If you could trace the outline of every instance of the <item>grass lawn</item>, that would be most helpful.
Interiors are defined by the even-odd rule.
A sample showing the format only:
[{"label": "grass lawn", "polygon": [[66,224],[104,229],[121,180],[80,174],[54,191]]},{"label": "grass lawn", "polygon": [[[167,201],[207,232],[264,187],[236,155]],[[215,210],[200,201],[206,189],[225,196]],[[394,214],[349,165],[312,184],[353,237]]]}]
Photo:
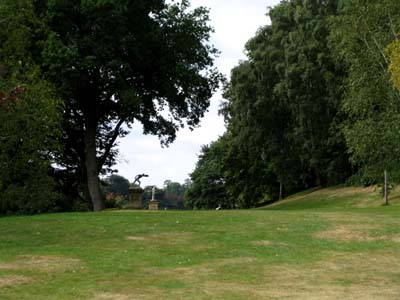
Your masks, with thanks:
[{"label": "grass lawn", "polygon": [[352,204],[349,209],[344,205],[325,205],[308,208],[304,203],[296,208],[276,205],[266,210],[218,211],[192,211],[184,212],[170,211],[150,212],[144,211],[56,214],[27,217],[12,217],[0,218],[0,300],[88,299],[94,300],[208,299],[400,299],[400,207],[372,205],[362,208]]}]

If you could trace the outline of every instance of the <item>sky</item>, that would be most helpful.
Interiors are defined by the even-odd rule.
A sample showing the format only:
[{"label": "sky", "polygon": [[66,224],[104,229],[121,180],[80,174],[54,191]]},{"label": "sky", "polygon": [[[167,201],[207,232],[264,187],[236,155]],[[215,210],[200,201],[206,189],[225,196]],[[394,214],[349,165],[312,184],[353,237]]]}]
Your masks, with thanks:
[{"label": "sky", "polygon": [[[141,178],[141,186],[156,185],[161,188],[165,180],[170,180],[182,183],[195,168],[202,145],[210,144],[225,132],[223,117],[218,115],[219,106],[222,99],[221,91],[218,91],[211,100],[210,108],[201,122],[199,127],[192,131],[185,129],[178,131],[176,140],[167,148],[162,148],[157,136],[143,135],[141,125],[135,123],[129,135],[119,140],[119,153],[118,162],[114,169],[118,170],[118,174],[123,176],[132,182],[137,174],[149,174],[148,178]],[[204,6],[210,8],[210,23],[215,31],[210,41],[221,53],[214,63],[220,72],[229,78],[230,70],[242,60],[246,59],[244,52],[245,43],[254,36],[258,28],[271,22],[266,14],[268,7],[272,7],[279,3],[279,0],[190,0],[192,7]]]}]

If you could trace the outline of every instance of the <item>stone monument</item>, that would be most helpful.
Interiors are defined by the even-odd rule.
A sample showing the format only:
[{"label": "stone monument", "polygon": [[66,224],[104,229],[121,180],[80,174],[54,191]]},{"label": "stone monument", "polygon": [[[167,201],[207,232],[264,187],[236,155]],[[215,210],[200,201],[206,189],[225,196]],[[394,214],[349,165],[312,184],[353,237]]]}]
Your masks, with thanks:
[{"label": "stone monument", "polygon": [[128,203],[127,208],[130,209],[141,209],[143,208],[142,197],[142,193],[145,191],[139,186],[133,186],[129,188]]},{"label": "stone monument", "polygon": [[149,210],[158,210],[159,208],[158,206],[159,202],[155,199],[155,191],[156,187],[154,186],[153,185],[152,192],[152,198],[149,202]]},{"label": "stone monument", "polygon": [[143,209],[142,195],[144,191],[140,186],[140,178],[144,177],[148,177],[148,175],[144,174],[140,174],[135,177],[134,183],[133,181],[133,186],[129,188],[128,200],[128,204],[126,208],[131,209]]}]

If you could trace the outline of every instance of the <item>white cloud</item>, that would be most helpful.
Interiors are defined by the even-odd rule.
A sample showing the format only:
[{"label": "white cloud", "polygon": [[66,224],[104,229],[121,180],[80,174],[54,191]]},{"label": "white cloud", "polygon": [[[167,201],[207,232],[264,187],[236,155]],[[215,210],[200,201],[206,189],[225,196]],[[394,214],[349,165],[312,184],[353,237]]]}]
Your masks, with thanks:
[{"label": "white cloud", "polygon": [[[168,179],[182,183],[194,169],[202,145],[207,144],[217,139],[225,130],[223,119],[218,113],[219,104],[222,97],[220,92],[213,96],[209,111],[202,120],[201,127],[192,131],[185,129],[178,132],[176,141],[168,148],[162,148],[156,136],[143,136],[141,126],[135,125],[131,133],[125,138],[120,140],[120,152],[119,163],[114,167],[119,170],[119,174],[133,181],[135,175],[145,172],[151,177],[142,179],[142,185],[155,185],[162,186],[164,180]],[[266,25],[269,21],[266,15],[267,7],[278,4],[280,0],[191,0],[192,7],[205,6],[211,8],[210,16],[212,25],[216,31],[212,38],[212,42],[222,53],[215,63],[220,71],[228,76],[231,70],[240,60],[245,59],[244,46],[248,39],[252,37],[260,26]]]}]

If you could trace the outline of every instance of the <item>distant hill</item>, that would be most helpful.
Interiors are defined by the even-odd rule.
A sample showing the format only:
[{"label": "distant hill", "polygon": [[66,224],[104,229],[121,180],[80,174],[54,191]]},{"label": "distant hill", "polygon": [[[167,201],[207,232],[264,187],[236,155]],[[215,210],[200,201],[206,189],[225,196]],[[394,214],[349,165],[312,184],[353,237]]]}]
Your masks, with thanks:
[{"label": "distant hill", "polygon": [[[381,188],[377,186],[363,187],[354,187],[334,186],[336,187],[322,188],[316,188],[308,190],[295,194],[275,203],[260,208],[258,209],[279,210],[293,210],[312,209],[335,208],[341,209],[344,208],[360,208],[377,207],[383,205],[383,197]],[[389,205],[400,206],[400,188],[396,188],[391,191],[389,199]]]}]

